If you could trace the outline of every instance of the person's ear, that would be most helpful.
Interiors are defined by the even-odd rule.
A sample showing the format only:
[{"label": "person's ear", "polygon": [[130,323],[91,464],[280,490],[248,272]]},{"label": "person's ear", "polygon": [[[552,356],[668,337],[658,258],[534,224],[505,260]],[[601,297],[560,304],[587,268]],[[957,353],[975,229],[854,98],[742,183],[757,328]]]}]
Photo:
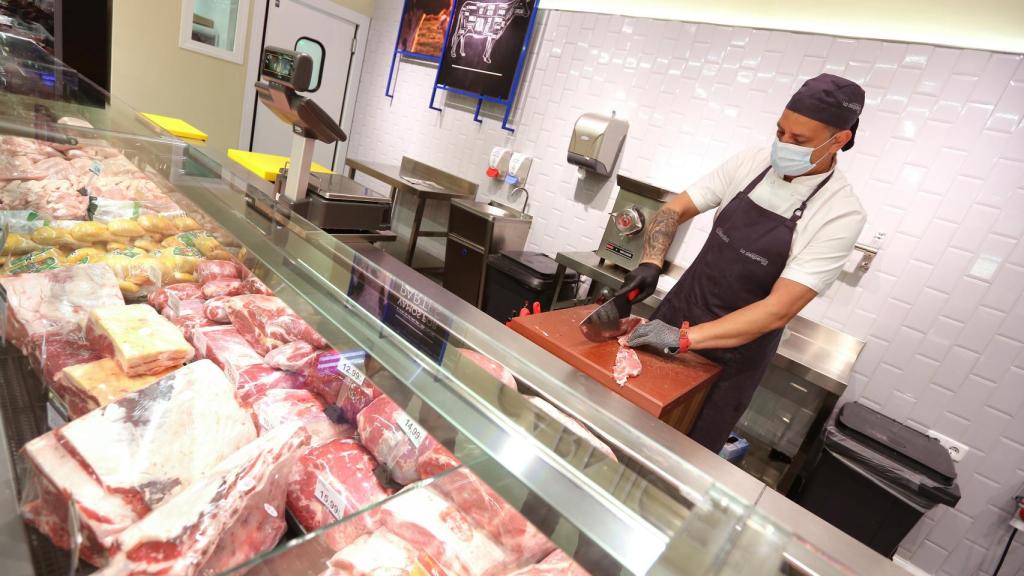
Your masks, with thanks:
[{"label": "person's ear", "polygon": [[848,130],[842,130],[836,134],[830,148],[832,153],[837,153],[852,139],[853,135],[852,131]]}]

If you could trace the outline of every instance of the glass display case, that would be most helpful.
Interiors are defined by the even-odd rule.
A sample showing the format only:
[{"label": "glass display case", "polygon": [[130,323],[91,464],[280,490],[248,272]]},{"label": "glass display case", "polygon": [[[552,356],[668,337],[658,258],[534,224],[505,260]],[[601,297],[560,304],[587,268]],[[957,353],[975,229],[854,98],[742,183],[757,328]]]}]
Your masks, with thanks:
[{"label": "glass display case", "polygon": [[[374,480],[382,497],[356,504],[317,477],[310,483],[310,501],[328,511],[308,534],[289,496],[289,527],[276,545],[241,553],[225,574],[343,574],[364,561],[404,569],[411,574],[529,574],[534,563],[547,561],[553,573],[630,574],[900,574],[889,562],[834,531],[823,530],[774,500],[770,509],[760,506],[766,487],[644,412],[368,243],[344,244],[276,203],[265,186],[232,176],[202,152],[145,124],[130,108],[104,94],[99,103],[80,94],[96,88],[80,77],[74,90],[27,89],[3,91],[0,138],[31,138],[67,157],[76,148],[129,161],[133,177],[151,182],[155,188],[118,202],[130,202],[137,210],[115,219],[141,222],[140,216],[190,218],[196,225],[133,239],[139,251],[162,238],[146,257],[176,245],[174,239],[191,232],[216,240],[195,256],[198,261],[233,261],[256,278],[253,295],[279,298],[325,342],[303,374],[327,369],[341,385],[314,389],[334,423],[358,429],[358,438],[347,438],[375,455]],[[24,353],[9,345],[4,352],[0,385],[5,435],[14,469],[0,469],[10,493],[0,508],[4,526],[21,534],[4,539],[28,549],[35,574],[89,572],[74,552],[59,551],[35,528],[17,522],[18,500],[32,484],[28,465],[17,457],[25,444],[63,425],[68,415],[45,368],[54,349]],[[56,209],[27,192],[45,193],[42,188],[11,186],[16,179],[8,172],[2,189],[5,274],[16,257],[32,256],[10,240],[23,232],[25,211]],[[158,277],[118,276],[126,302],[155,302],[151,296],[186,273],[173,266]],[[67,220],[114,224],[96,217],[109,200],[96,184],[109,169],[97,159],[104,169],[73,190],[89,200]],[[23,140],[2,140],[0,165],[11,170],[13,150]],[[392,402],[389,414],[367,416],[379,393]],[[24,69],[28,63],[8,56],[3,65]],[[361,389],[373,402],[351,407]],[[386,421],[388,436],[377,438],[377,421]],[[294,474],[282,482],[292,489],[303,482]],[[52,215],[43,215],[44,226],[61,229]],[[72,267],[62,252],[55,267]],[[6,323],[17,310],[4,306]],[[816,526],[809,532],[788,526]],[[162,209],[166,197],[175,210]],[[181,443],[192,432],[181,429]],[[141,514],[157,514],[159,505]]]}]

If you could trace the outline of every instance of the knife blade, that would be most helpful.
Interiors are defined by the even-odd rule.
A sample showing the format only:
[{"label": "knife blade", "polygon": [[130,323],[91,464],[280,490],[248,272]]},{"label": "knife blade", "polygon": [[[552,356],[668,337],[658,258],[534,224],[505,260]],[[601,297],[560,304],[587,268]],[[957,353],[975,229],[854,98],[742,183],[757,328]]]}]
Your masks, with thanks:
[{"label": "knife blade", "polygon": [[639,289],[635,289],[626,294],[620,294],[607,301],[589,314],[580,322],[579,326],[582,333],[587,339],[593,342],[601,342],[616,338],[624,333],[621,323],[622,319],[628,317],[630,313],[631,303],[639,294]]}]

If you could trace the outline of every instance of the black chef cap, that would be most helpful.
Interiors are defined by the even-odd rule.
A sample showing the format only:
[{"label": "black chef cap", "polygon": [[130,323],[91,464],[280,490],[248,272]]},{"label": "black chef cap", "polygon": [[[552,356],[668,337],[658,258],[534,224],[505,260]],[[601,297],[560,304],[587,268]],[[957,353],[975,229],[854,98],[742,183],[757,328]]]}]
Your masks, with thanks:
[{"label": "black chef cap", "polygon": [[[850,130],[855,136],[859,123],[859,116],[865,103],[865,92],[859,85],[852,81],[835,75],[824,73],[806,81],[792,97],[786,107],[787,109],[840,130]],[[854,146],[854,140],[851,136],[850,140],[842,149],[847,151]]]}]

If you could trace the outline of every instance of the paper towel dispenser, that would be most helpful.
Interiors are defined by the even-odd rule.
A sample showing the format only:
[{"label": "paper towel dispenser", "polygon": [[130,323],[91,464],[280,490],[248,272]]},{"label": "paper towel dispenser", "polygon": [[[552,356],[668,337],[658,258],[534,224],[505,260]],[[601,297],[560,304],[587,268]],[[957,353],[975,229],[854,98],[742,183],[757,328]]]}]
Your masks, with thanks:
[{"label": "paper towel dispenser", "polygon": [[602,176],[609,176],[620,154],[629,125],[627,121],[615,117],[592,113],[584,113],[576,122],[570,142],[568,153],[568,162],[590,170]]}]

